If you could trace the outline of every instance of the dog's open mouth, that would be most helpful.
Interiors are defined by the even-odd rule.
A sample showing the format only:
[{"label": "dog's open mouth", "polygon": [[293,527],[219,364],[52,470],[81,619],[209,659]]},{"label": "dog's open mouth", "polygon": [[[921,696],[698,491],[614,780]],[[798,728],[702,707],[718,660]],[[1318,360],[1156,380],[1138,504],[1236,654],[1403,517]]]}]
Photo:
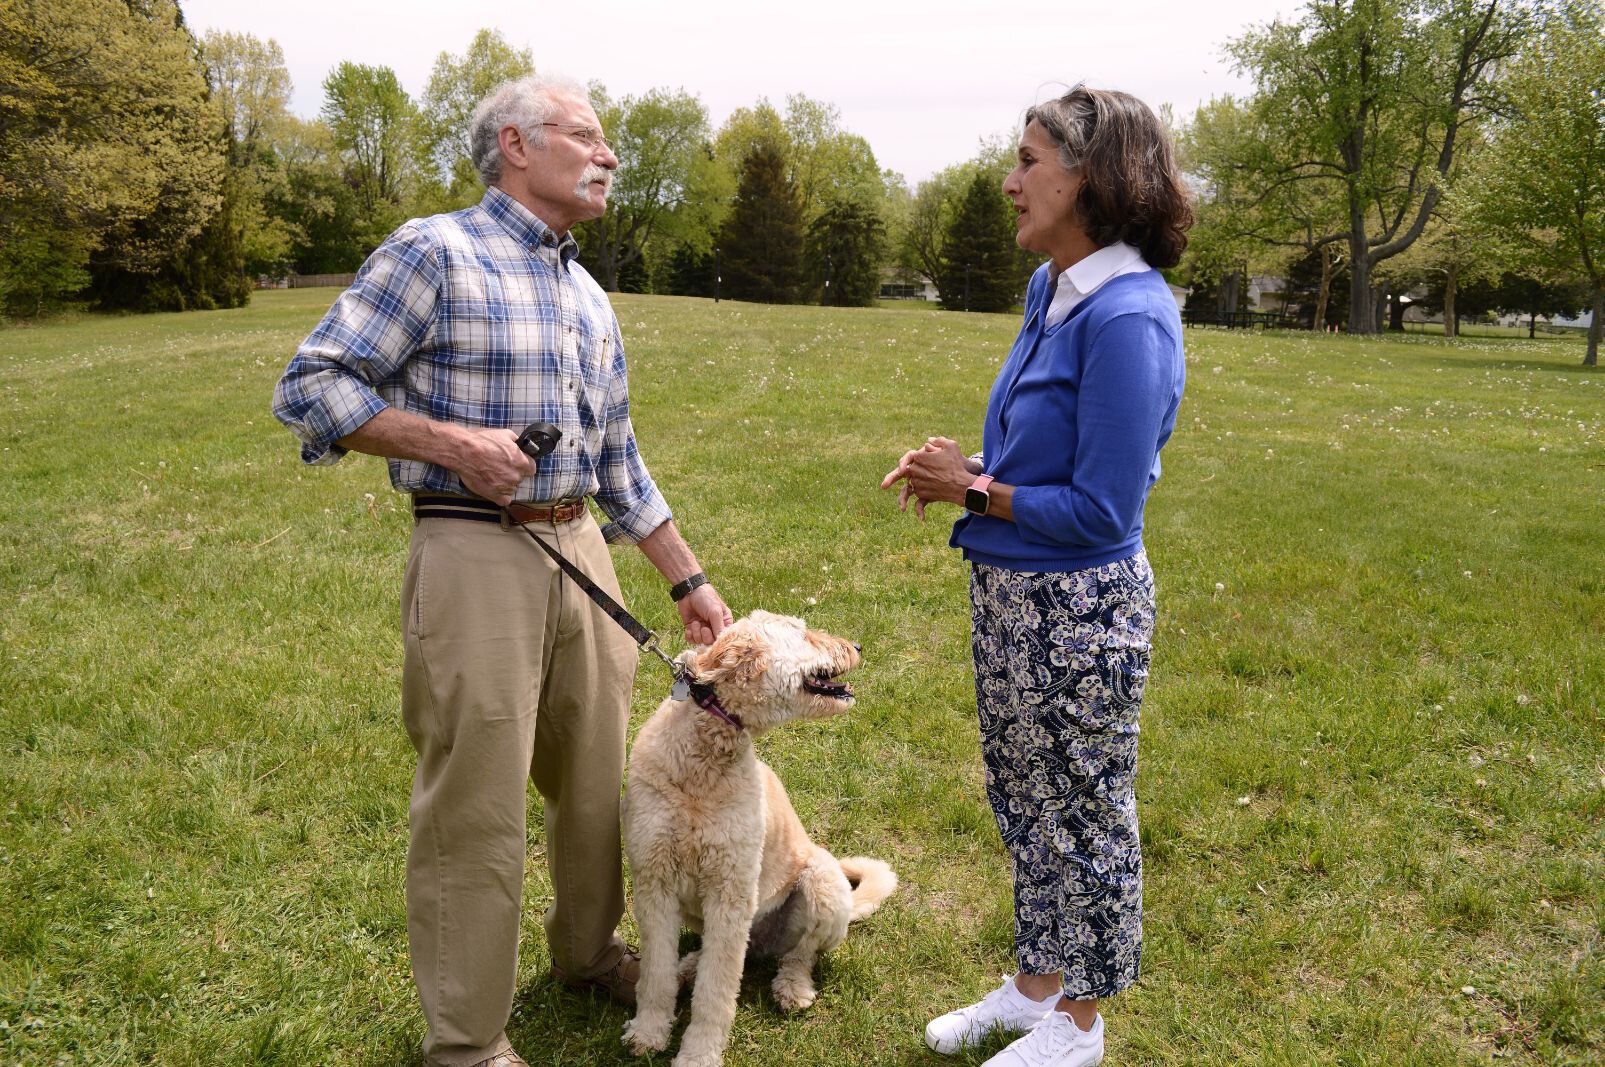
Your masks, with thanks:
[{"label": "dog's open mouth", "polygon": [[802,683],[802,688],[807,692],[825,697],[829,699],[851,701],[854,695],[851,686],[828,675],[807,676]]}]

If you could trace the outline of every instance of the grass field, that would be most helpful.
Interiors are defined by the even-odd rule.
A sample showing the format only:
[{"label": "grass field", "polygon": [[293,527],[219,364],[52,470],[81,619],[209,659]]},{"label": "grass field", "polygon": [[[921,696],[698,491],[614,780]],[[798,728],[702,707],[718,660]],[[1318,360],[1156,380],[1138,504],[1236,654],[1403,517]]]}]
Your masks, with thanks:
[{"label": "grass field", "polygon": [[[1341,337],[1189,331],[1188,397],[1148,512],[1147,546],[1159,580],[1160,620],[1143,730],[1139,799],[1147,877],[1144,979],[1108,1007],[1109,1064],[1586,1064],[1605,1060],[1605,374],[1580,367],[1581,341]],[[267,408],[273,381],[333,292],[262,292],[246,311],[70,320],[0,331],[0,965],[0,1062],[36,1064],[412,1064],[422,1032],[405,955],[402,878],[411,754],[399,717],[398,592],[410,519],[376,459],[307,470]],[[946,545],[948,510],[921,526],[874,487],[902,449],[940,431],[975,449],[987,388],[1017,326],[1010,316],[785,307],[621,296],[638,432],[680,524],[733,608],[788,611],[865,644],[852,715],[792,728],[760,742],[814,836],[827,848],[888,858],[904,887],[820,966],[821,1000],[796,1019],[776,1011],[763,970],[747,976],[729,1064],[977,1064],[991,1051],[947,1061],[923,1048],[924,1020],[988,990],[1012,964],[1007,866],[979,783],[963,562]],[[622,1064],[622,1009],[553,986],[539,928],[548,889],[534,805],[519,997],[509,1033],[533,1064]],[[647,623],[669,629],[672,607],[638,552],[618,551],[625,591]],[[642,663],[633,712],[637,726],[667,689],[662,669]]]}]

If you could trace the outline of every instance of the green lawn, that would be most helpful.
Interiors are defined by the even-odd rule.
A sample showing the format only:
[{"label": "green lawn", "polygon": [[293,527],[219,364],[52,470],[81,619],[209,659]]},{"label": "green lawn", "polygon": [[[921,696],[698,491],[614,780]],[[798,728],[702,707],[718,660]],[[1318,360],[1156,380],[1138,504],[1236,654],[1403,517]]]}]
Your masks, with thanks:
[{"label": "green lawn", "polygon": [[[1160,621],[1144,725],[1139,794],[1147,874],[1145,975],[1108,1009],[1110,1064],[1585,1064],[1605,1059],[1605,372],[1580,367],[1581,341],[1189,332],[1189,391],[1148,512],[1147,547],[1159,579]],[[249,310],[126,318],[81,317],[0,331],[0,971],[0,1062],[127,1064],[408,1064],[423,1033],[407,967],[401,879],[412,755],[399,719],[398,592],[410,520],[375,459],[309,470],[267,409],[275,376],[334,292],[261,292]],[[828,310],[621,296],[638,434],[682,527],[733,608],[788,611],[865,644],[853,714],[793,728],[759,743],[817,840],[834,850],[888,858],[904,886],[820,966],[821,999],[797,1019],[777,1012],[763,971],[747,978],[727,1063],[976,1065],[991,1051],[947,1061],[923,1048],[924,1020],[984,992],[1012,965],[1007,866],[979,784],[963,563],[946,545],[948,510],[921,526],[875,486],[902,449],[940,431],[975,449],[987,390],[1017,326],[1014,318],[917,310]],[[534,808],[520,986],[511,1035],[533,1064],[621,1064],[623,1010],[552,985],[539,926],[548,888]],[[672,606],[638,552],[618,551],[627,596],[649,624],[669,628]],[[667,690],[662,668],[643,662],[633,711],[637,725]]]}]

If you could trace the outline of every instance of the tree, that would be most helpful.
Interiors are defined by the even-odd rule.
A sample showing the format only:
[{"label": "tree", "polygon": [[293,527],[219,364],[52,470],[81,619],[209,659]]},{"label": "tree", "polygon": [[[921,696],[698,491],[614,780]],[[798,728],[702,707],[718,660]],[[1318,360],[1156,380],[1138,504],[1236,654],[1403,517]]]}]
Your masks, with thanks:
[{"label": "tree", "polygon": [[515,49],[497,30],[480,29],[461,56],[442,51],[436,58],[420,104],[421,145],[428,162],[428,169],[444,187],[452,206],[465,206],[481,198],[481,182],[471,162],[470,123],[475,106],[501,83],[534,73],[533,55],[529,49]]},{"label": "tree", "polygon": [[1443,278],[1425,286],[1419,305],[1425,309],[1474,320],[1495,311],[1528,315],[1529,338],[1536,335],[1536,318],[1541,315],[1575,314],[1589,302],[1589,289],[1585,286],[1556,284],[1507,272],[1496,277],[1481,275],[1458,286],[1453,309],[1446,307]]},{"label": "tree", "polygon": [[593,103],[620,162],[604,216],[579,228],[583,259],[607,290],[620,289],[620,272],[642,262],[645,249],[659,227],[685,221],[686,213],[676,214],[686,207],[707,160],[710,131],[706,110],[699,99],[684,92],[654,89],[640,97],[626,97],[613,104],[602,91],[593,90]]},{"label": "tree", "polygon": [[268,189],[267,211],[285,222],[291,234],[289,265],[301,274],[338,273],[356,270],[372,249],[370,229],[364,221],[357,193],[345,179],[344,165],[334,144],[333,134],[322,121],[290,118],[281,126],[273,152],[284,172],[284,182]]},{"label": "tree", "polygon": [[281,273],[288,265],[297,234],[294,224],[269,209],[270,202],[285,200],[288,172],[273,146],[291,119],[288,109],[291,83],[280,46],[274,40],[263,41],[250,34],[209,31],[202,41],[202,55],[213,97],[224,117],[228,150],[227,213],[234,228],[246,276]]},{"label": "tree", "polygon": [[1228,49],[1238,69],[1253,76],[1276,162],[1263,176],[1272,182],[1342,182],[1347,224],[1340,230],[1348,246],[1351,333],[1377,332],[1372,275],[1377,264],[1403,251],[1419,237],[1442,195],[1442,181],[1456,160],[1464,127],[1486,114],[1494,96],[1493,76],[1498,64],[1515,52],[1531,27],[1528,8],[1508,0],[1312,0],[1297,23],[1277,21],[1239,37]]},{"label": "tree", "polygon": [[1524,265],[1532,276],[1557,280],[1569,277],[1587,281],[1593,315],[1583,363],[1596,366],[1605,313],[1605,26],[1598,6],[1568,2],[1546,26],[1542,35],[1512,65],[1505,83],[1511,106],[1510,118],[1494,126],[1490,148],[1491,162],[1468,197],[1482,223],[1507,235],[1513,260]]},{"label": "tree", "polygon": [[829,206],[850,198],[870,202],[884,193],[880,168],[866,139],[841,129],[839,110],[834,105],[812,99],[800,93],[787,97],[787,111],[782,124],[786,133],[791,177],[798,189],[805,220],[812,222]]},{"label": "tree", "polygon": [[715,275],[719,265],[712,250],[700,251],[687,243],[676,247],[669,255],[660,276],[661,282],[654,285],[654,291],[687,296],[715,297]]},{"label": "tree", "polygon": [[733,208],[719,235],[725,286],[732,298],[771,303],[792,303],[797,301],[802,282],[803,219],[801,203],[795,187],[786,174],[785,161],[779,146],[759,142],[745,160]]},{"label": "tree", "polygon": [[224,170],[219,131],[222,125],[195,57],[195,43],[171,0],[149,0],[136,6],[93,0],[18,0],[0,6],[0,248],[0,299],[8,311],[34,313],[118,272],[147,279],[185,249],[221,205]]},{"label": "tree", "polygon": [[122,213],[106,231],[90,257],[90,293],[100,306],[150,310],[177,310],[242,305],[249,297],[237,243],[215,225],[218,212],[227,209],[227,143],[222,116],[210,95],[198,43],[184,25],[181,12],[168,1],[128,5],[130,28],[140,47],[133,76],[116,90],[122,96],[111,105],[136,120],[154,194],[145,210]]},{"label": "tree", "polygon": [[[999,137],[982,140],[977,156],[965,162],[948,167],[922,182],[901,212],[901,236],[895,248],[897,265],[902,271],[923,275],[939,286],[944,269],[946,244],[952,223],[975,178],[979,175],[997,191],[1014,164],[1015,147]],[[1015,254],[1016,271],[1021,288],[1039,262],[1033,254],[1018,249]],[[1016,248],[1011,221],[1009,247]],[[957,297],[962,305],[962,290]]]},{"label": "tree", "polygon": [[263,41],[251,34],[212,30],[202,39],[202,55],[213,97],[221,111],[231,139],[245,150],[250,151],[271,140],[278,126],[287,115],[292,86],[282,50],[275,40]]},{"label": "tree", "polygon": [[1005,311],[1018,300],[1020,292],[1013,213],[997,182],[985,171],[976,171],[945,233],[938,273],[934,278],[944,310]]},{"label": "tree", "polygon": [[346,161],[348,179],[356,190],[364,212],[379,234],[389,230],[397,220],[395,209],[400,202],[414,124],[415,109],[391,68],[341,62],[324,81],[325,100],[320,114],[333,136],[334,143]]},{"label": "tree", "polygon": [[872,306],[880,290],[880,272],[885,253],[885,225],[874,201],[839,196],[825,204],[823,211],[808,225],[805,247],[809,278],[822,303],[828,306]]},{"label": "tree", "polygon": [[1201,106],[1177,139],[1183,168],[1201,186],[1185,258],[1187,274],[1195,280],[1223,282],[1216,289],[1220,311],[1236,310],[1241,288],[1238,280],[1247,272],[1291,276],[1293,266],[1313,254],[1320,270],[1311,323],[1325,323],[1333,280],[1341,267],[1346,207],[1343,184],[1332,176],[1300,176],[1269,112],[1271,104],[1265,97],[1243,102],[1227,95]]}]

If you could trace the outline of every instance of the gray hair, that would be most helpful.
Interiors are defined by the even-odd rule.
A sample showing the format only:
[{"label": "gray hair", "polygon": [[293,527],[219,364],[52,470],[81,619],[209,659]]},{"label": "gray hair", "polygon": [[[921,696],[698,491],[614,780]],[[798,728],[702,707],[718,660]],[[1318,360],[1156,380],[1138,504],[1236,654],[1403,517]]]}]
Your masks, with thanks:
[{"label": "gray hair", "polygon": [[537,147],[546,145],[546,134],[542,124],[550,120],[557,110],[556,94],[573,94],[583,101],[588,99],[588,89],[576,79],[562,74],[532,74],[522,78],[505,82],[490,92],[475,108],[470,123],[470,149],[472,162],[483,183],[489,187],[501,178],[503,158],[499,143],[500,129],[510,125],[517,128],[526,141]]}]

